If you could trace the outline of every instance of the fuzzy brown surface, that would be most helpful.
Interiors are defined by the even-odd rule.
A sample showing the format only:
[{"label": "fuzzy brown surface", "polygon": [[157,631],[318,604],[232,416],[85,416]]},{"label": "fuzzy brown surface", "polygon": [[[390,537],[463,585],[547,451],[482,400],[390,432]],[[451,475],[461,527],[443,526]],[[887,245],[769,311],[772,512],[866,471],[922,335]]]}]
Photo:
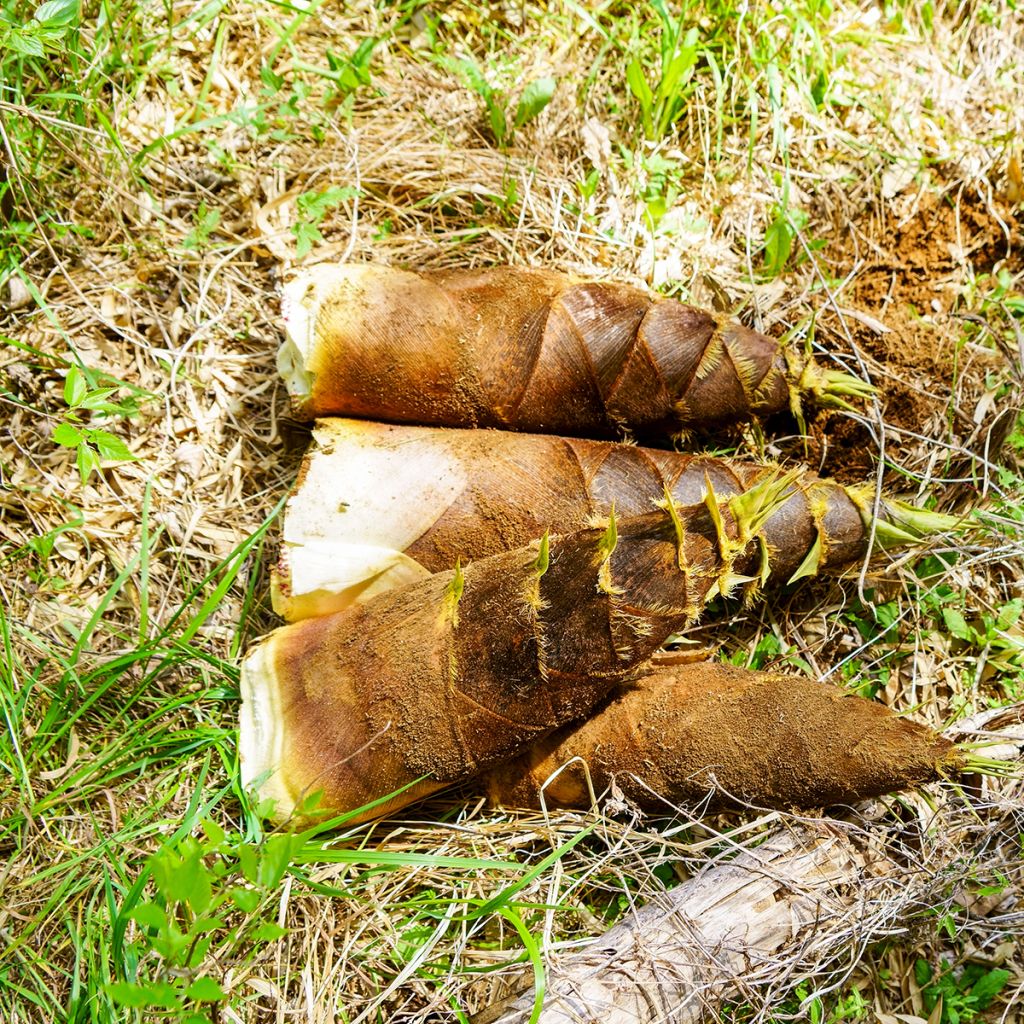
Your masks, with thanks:
[{"label": "fuzzy brown surface", "polygon": [[626,431],[644,435],[714,427],[789,408],[786,363],[776,342],[736,323],[721,323],[714,314],[625,285],[587,282],[553,271],[509,267],[419,274],[382,267],[370,267],[340,282],[317,310],[316,345],[306,368],[314,374],[311,394],[298,405],[301,416],[344,414],[391,421],[489,427],[612,438]]},{"label": "fuzzy brown surface", "polygon": [[[467,561],[529,542],[549,529],[553,534],[580,528],[614,510],[623,517],[645,514],[668,493],[679,507],[701,502],[710,485],[721,500],[741,493],[775,472],[771,467],[742,464],[698,454],[663,451],[599,441],[495,431],[436,431],[437,444],[452,448],[465,469],[468,486],[438,521],[405,552],[434,572],[450,566],[458,558]],[[772,513],[760,531],[768,545],[771,583],[784,584],[806,556],[819,534],[828,550],[819,567],[842,565],[866,554],[868,537],[861,515],[844,488],[806,471],[791,483],[786,501]],[[753,544],[736,565],[742,573],[759,571],[760,553]]]},{"label": "fuzzy brown surface", "polygon": [[321,809],[349,811],[427,775],[431,778],[388,806],[393,808],[510,757],[561,724],[585,716],[615,686],[628,679],[671,633],[691,622],[724,568],[715,529],[704,505],[683,510],[687,530],[681,554],[669,516],[659,512],[624,521],[608,564],[598,546],[605,532],[594,528],[551,540],[548,570],[537,578],[537,546],[484,559],[466,568],[458,605],[452,599],[453,572],[438,574],[418,584],[389,592],[350,611],[307,620],[272,633],[272,680],[285,738],[282,769],[289,792],[306,795],[322,789]]},{"label": "fuzzy brown surface", "polygon": [[[905,789],[936,779],[960,762],[953,744],[927,727],[898,716],[882,705],[850,694],[841,688],[783,675],[750,671],[719,663],[705,662],[658,670],[617,696],[586,723],[558,731],[515,762],[496,769],[485,781],[491,802],[508,806],[538,807],[544,782],[575,757],[586,763],[595,794],[615,783],[625,796],[650,813],[666,813],[675,805],[710,799],[717,806],[728,805],[730,798],[758,806],[782,809],[826,807]],[[562,770],[543,790],[548,806],[586,808],[593,802],[583,765],[579,761]]]}]

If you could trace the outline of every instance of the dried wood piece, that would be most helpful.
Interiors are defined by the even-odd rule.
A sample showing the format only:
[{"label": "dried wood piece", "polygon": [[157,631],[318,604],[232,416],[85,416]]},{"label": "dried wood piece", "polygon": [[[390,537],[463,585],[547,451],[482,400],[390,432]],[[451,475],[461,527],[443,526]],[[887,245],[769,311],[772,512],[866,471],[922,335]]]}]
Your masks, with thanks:
[{"label": "dried wood piece", "polygon": [[[812,942],[835,921],[843,921],[877,868],[871,855],[846,834],[823,825],[776,831],[757,847],[744,850],[731,860],[716,864],[632,914],[580,952],[562,960],[550,975],[538,1024],[637,1024],[670,1021],[674,1024],[694,1024],[703,1019],[705,1008],[737,992],[737,980],[774,970],[780,953]],[[472,1024],[524,1024],[531,1020],[535,999],[531,991],[504,1007],[476,1015]]]}]

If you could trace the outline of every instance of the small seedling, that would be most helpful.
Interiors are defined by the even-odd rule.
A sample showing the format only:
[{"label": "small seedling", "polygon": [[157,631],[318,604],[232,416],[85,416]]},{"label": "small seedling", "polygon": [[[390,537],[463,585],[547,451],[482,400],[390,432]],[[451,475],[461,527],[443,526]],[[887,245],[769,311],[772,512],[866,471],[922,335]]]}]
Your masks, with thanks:
[{"label": "small seedling", "polygon": [[626,69],[626,80],[630,91],[640,106],[642,124],[645,137],[652,142],[661,139],[685,112],[692,88],[691,81],[699,55],[698,32],[695,27],[683,32],[685,14],[674,22],[663,0],[653,0],[652,4],[661,22],[659,59],[653,89],[649,82],[643,65],[638,58],[632,59]]},{"label": "small seedling", "polygon": [[950,964],[944,962],[938,974],[925,959],[917,959],[915,966],[915,978],[921,989],[926,1012],[931,1015],[937,1011],[940,1016],[933,1018],[941,1024],[968,1024],[988,1007],[1005,986],[1010,977],[1010,972],[1002,969],[991,969],[979,964],[967,964],[960,973],[955,973]]},{"label": "small seedling", "polygon": [[256,914],[265,894],[277,889],[303,839],[292,832],[273,835],[260,844],[235,842],[215,821],[202,822],[203,839],[188,836],[176,843],[166,845],[150,858],[145,869],[155,888],[154,897],[122,908],[114,929],[123,938],[129,921],[138,927],[125,961],[135,966],[133,978],[108,984],[107,993],[122,1006],[153,1011],[173,1011],[184,1024],[206,1024],[211,1018],[201,1007],[222,1004],[228,996],[217,979],[202,972],[212,950],[220,946],[255,948],[286,935],[286,930]]},{"label": "small seedling", "polygon": [[182,243],[183,248],[189,250],[202,251],[209,247],[210,234],[219,226],[221,217],[219,209],[213,208],[208,208],[205,202],[200,202],[193,227],[186,236]]},{"label": "small seedling", "polygon": [[312,249],[314,244],[322,243],[324,238],[319,229],[327,213],[344,203],[358,197],[361,190],[352,186],[335,186],[320,192],[307,192],[300,195],[297,200],[298,219],[292,227],[292,231],[296,239],[296,255],[298,259],[304,258]]},{"label": "small seedling", "polygon": [[67,372],[64,389],[64,399],[68,408],[62,421],[53,429],[52,440],[59,445],[76,449],[77,466],[82,483],[87,483],[93,472],[99,470],[102,460],[119,461],[137,461],[138,457],[132,453],[123,439],[105,429],[88,425],[83,418],[89,413],[103,417],[129,417],[138,411],[132,400],[121,402],[111,400],[118,390],[114,387],[91,387],[82,370],[73,365]]},{"label": "small seedling", "polygon": [[546,76],[530,81],[523,90],[513,116],[509,117],[509,98],[506,92],[490,85],[476,61],[469,56],[457,61],[441,58],[440,62],[483,100],[487,114],[489,128],[496,144],[501,148],[506,148],[511,142],[515,131],[534,120],[550,102],[557,86],[556,78]]}]

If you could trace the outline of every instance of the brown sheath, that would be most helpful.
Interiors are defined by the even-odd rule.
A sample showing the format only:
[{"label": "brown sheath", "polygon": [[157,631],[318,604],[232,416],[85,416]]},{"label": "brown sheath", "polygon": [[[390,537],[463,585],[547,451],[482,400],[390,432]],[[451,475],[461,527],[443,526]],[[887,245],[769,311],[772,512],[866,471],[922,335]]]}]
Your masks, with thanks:
[{"label": "brown sheath", "polygon": [[[290,621],[337,610],[370,593],[467,562],[526,544],[548,531],[555,535],[581,529],[614,510],[622,518],[649,512],[668,493],[679,507],[701,502],[710,488],[723,501],[782,473],[775,467],[605,442],[503,431],[413,427],[347,419],[326,419],[317,422],[314,446],[306,458],[284,516],[282,549],[274,576],[274,607]],[[867,554],[869,532],[859,492],[801,469],[792,472],[780,502],[758,531],[765,548],[753,545],[736,571],[777,587],[789,581],[817,544],[816,572],[850,563]],[[358,560],[360,546],[370,551],[364,563]]]}]

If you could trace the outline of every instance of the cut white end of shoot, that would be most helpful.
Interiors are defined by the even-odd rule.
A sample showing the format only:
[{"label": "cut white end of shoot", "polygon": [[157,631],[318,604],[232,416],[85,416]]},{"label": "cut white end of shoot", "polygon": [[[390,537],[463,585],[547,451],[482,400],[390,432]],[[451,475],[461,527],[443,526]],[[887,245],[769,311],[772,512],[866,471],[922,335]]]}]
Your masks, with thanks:
[{"label": "cut white end of shoot", "polygon": [[282,289],[282,318],[284,323],[285,339],[278,355],[278,369],[291,397],[300,406],[312,393],[320,339],[317,334],[322,325],[322,312],[326,303],[336,306],[348,305],[357,310],[368,281],[372,286],[381,270],[371,265],[325,263],[308,268]]},{"label": "cut white end of shoot", "polygon": [[429,572],[405,551],[429,530],[462,493],[468,482],[457,452],[449,445],[437,444],[436,432],[340,418],[318,421],[314,433],[315,445],[307,456],[299,480],[284,512],[282,550],[271,588],[275,610],[290,621],[339,610],[387,590],[424,578]]},{"label": "cut white end of shoot", "polygon": [[272,634],[254,649],[242,663],[240,677],[241,704],[238,739],[241,781],[243,787],[254,789],[260,801],[272,801],[274,809],[273,817],[277,820],[285,819],[294,811],[295,801],[285,784],[280,771],[284,750],[284,736],[278,687],[274,671],[274,638]]},{"label": "cut white end of shoot", "polygon": [[314,375],[308,368],[315,345],[315,333],[319,303],[315,281],[306,273],[284,287],[282,295],[282,315],[285,337],[277,355],[277,368],[292,399],[300,404],[311,395]]},{"label": "cut white end of shoot", "polygon": [[311,538],[301,543],[286,541],[271,580],[271,598],[274,611],[290,622],[340,611],[389,590],[413,583],[430,575],[421,564],[394,547],[332,541]]}]

